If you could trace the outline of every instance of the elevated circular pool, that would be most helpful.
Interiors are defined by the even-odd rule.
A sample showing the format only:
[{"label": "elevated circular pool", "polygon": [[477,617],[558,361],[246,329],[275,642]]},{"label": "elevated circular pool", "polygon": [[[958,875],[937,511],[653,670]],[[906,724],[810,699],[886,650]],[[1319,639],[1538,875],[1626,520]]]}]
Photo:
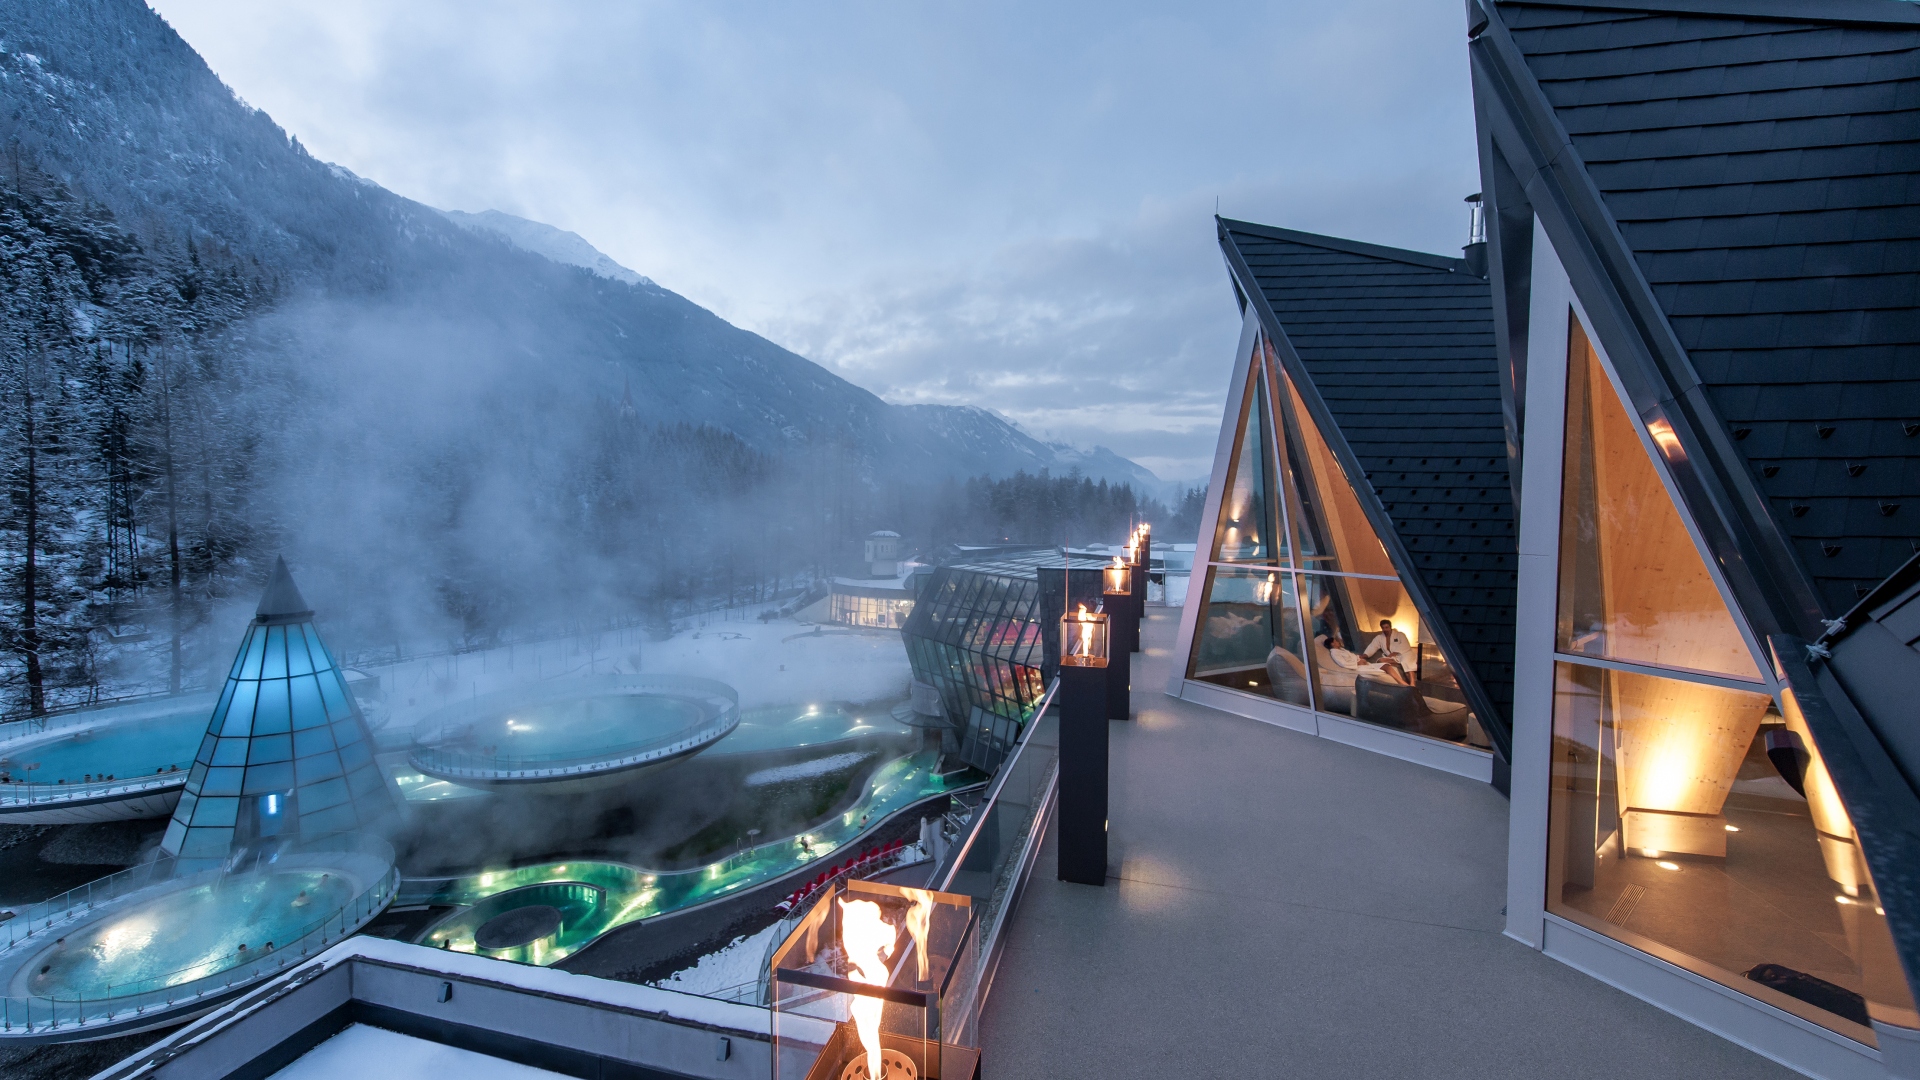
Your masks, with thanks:
[{"label": "elevated circular pool", "polygon": [[378,838],[348,835],[319,839],[257,857],[238,869],[220,868],[175,876],[171,860],[136,867],[24,910],[6,924],[6,943],[0,954],[0,1039],[43,1041],[91,1038],[170,1023],[211,1007],[225,997],[306,958],[354,932],[385,908],[398,884],[391,848]]},{"label": "elevated circular pool", "polygon": [[484,787],[524,787],[557,792],[588,790],[617,783],[700,752],[727,736],[741,722],[737,694],[728,686],[708,680],[667,676],[604,676],[497,693],[444,709],[423,721],[407,760],[420,774],[457,784]]},{"label": "elevated circular pool", "polygon": [[163,698],[60,715],[43,722],[4,725],[16,734],[0,740],[0,822],[11,824],[53,824],[162,816],[172,812],[217,699],[213,693]]}]

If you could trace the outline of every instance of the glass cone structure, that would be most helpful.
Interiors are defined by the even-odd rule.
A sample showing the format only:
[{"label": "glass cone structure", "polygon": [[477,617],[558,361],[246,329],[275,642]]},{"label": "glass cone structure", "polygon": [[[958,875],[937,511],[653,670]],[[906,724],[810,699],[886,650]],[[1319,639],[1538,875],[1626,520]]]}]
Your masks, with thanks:
[{"label": "glass cone structure", "polygon": [[280,558],[246,634],[201,743],[184,790],[161,844],[164,852],[181,860],[182,869],[216,864],[259,839],[321,835],[367,828],[385,819],[395,807],[374,759],[371,735],[335,661],[320,638],[307,605]]}]

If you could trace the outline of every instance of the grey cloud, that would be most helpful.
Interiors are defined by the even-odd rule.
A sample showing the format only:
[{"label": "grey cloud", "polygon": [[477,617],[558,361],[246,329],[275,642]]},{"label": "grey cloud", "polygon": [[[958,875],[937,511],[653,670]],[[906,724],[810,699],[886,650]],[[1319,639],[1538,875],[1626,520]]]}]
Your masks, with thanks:
[{"label": "grey cloud", "polygon": [[282,0],[154,0],[157,7],[235,88],[322,155],[421,202],[462,211],[501,210],[576,232],[618,261],[896,401],[964,402],[993,408],[1042,433],[1111,446],[1171,478],[1201,474],[1210,455],[1237,322],[1210,222],[1216,195],[1225,214],[1439,252],[1457,251],[1465,225],[1459,199],[1477,184],[1460,7],[1438,0],[1241,2],[1177,8],[1145,3],[721,5],[601,0],[531,6],[499,0]]}]

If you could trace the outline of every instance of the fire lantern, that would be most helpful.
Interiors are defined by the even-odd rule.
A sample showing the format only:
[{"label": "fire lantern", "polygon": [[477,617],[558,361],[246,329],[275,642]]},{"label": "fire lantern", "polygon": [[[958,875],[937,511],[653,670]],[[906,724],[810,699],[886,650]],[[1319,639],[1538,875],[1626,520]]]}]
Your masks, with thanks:
[{"label": "fire lantern", "polygon": [[945,1027],[961,1019],[951,1011],[969,993],[978,959],[973,910],[968,896],[849,879],[822,897],[776,950],[770,965],[774,1080],[978,1080],[979,1051],[954,1044]]},{"label": "fire lantern", "polygon": [[1065,667],[1105,668],[1108,662],[1109,648],[1108,615],[1097,612],[1090,613],[1083,603],[1078,609],[1063,616],[1060,621],[1060,664]]},{"label": "fire lantern", "polygon": [[1115,556],[1111,565],[1103,568],[1103,591],[1106,596],[1128,596],[1131,592],[1131,567],[1118,556]]}]

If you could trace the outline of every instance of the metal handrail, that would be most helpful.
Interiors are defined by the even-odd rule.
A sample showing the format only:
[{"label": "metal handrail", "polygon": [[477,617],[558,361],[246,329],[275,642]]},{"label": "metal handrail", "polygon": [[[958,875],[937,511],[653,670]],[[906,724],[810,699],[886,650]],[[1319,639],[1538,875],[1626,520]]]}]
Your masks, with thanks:
[{"label": "metal handrail", "polygon": [[644,743],[612,748],[594,754],[490,755],[451,750],[439,747],[417,746],[408,752],[410,760],[420,771],[478,776],[525,772],[538,774],[590,771],[621,766],[673,754],[706,742],[713,731],[731,729],[729,721],[735,714],[731,710],[714,721],[693,729],[673,743]]}]

